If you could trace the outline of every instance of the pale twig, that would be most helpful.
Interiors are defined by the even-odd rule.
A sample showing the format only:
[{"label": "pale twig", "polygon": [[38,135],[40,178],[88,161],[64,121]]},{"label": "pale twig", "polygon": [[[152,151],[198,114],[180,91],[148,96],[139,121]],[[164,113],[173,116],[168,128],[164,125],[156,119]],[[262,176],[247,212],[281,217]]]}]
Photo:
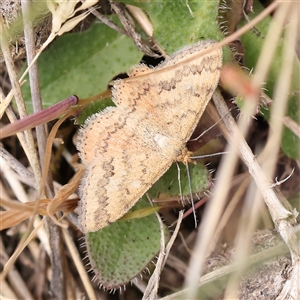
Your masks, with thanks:
[{"label": "pale twig", "polygon": [[[24,299],[33,299],[33,297],[23,279],[15,268],[13,268],[9,271],[8,275],[8,279],[12,287],[14,292],[17,292],[17,295],[21,296]],[[5,264],[9,258],[9,257],[5,250],[2,240],[2,238],[0,238],[0,246],[1,260],[1,264]],[[1,283],[1,296],[2,294],[2,281]]]},{"label": "pale twig", "polygon": [[135,29],[134,21],[133,20],[131,16],[125,8],[126,7],[122,4],[117,2],[111,1],[110,4],[112,8],[116,13],[125,30],[129,36],[140,50],[146,54],[153,57],[160,57],[156,53],[152,51],[145,41],[143,41],[141,36]]},{"label": "pale twig", "polygon": [[40,216],[35,216],[33,225],[35,229],[38,228],[37,233],[37,235],[41,243],[40,243],[44,248],[48,256],[50,257],[51,253],[51,248],[49,240],[48,232],[46,232],[46,229],[40,225],[42,221],[41,220]]},{"label": "pale twig", "polygon": [[300,138],[300,125],[292,119],[290,117],[286,116],[283,119],[283,124],[288,128],[299,138]]},{"label": "pale twig", "polygon": [[248,174],[248,177],[243,180],[236,191],[234,195],[230,200],[230,203],[226,206],[226,210],[224,212],[220,221],[217,229],[214,235],[214,239],[217,241],[230,218],[239,201],[241,200],[243,195],[247,189],[251,180],[251,178]]},{"label": "pale twig", "polygon": [[0,86],[0,120],[3,116],[3,115],[5,112],[7,108],[11,102],[13,97],[13,93],[12,89],[6,97],[5,97],[1,88]]},{"label": "pale twig", "polygon": [[17,259],[22,251],[23,251],[28,244],[35,236],[37,232],[42,226],[44,222],[43,220],[42,220],[30,234],[29,236],[23,235],[20,242],[19,243],[13,254],[10,257],[4,267],[2,272],[0,274],[0,281],[4,280],[8,273],[11,269]]},{"label": "pale twig", "polygon": [[212,199],[208,203],[205,214],[202,221],[200,229],[199,229],[193,254],[190,259],[189,268],[187,273],[185,285],[189,292],[185,297],[193,299],[195,298],[200,276],[202,273],[204,261],[209,254],[213,249],[214,245],[212,243],[211,237],[214,235],[215,229],[218,223],[225,204],[226,196],[229,190],[230,185],[235,165],[238,159],[235,147],[229,144],[225,150],[229,152],[224,158],[217,174],[220,179],[217,183],[214,190]]},{"label": "pale twig", "polygon": [[83,265],[82,260],[74,243],[69,233],[66,229],[62,229],[63,237],[76,267],[76,269],[78,272],[86,291],[89,298],[90,299],[95,299],[97,298],[94,290],[91,284],[91,282],[89,278],[85,268]]},{"label": "pale twig", "polygon": [[[279,151],[283,126],[282,122],[278,122],[278,119],[282,120],[285,114],[291,81],[294,62],[296,61],[296,56],[294,50],[296,46],[297,35],[299,30],[299,3],[292,3],[289,16],[290,20],[285,37],[285,42],[283,51],[284,63],[282,67],[274,93],[274,102],[271,109],[272,117],[270,123],[270,132],[265,149],[266,153],[268,153],[268,158],[262,163],[262,167],[267,175],[272,176],[275,171],[277,155]],[[289,247],[292,260],[292,266],[293,268],[291,276],[286,282],[282,292],[276,299],[296,299],[300,294],[299,278],[300,266],[300,251],[299,242],[296,235],[292,233],[292,227],[297,222],[292,218],[289,220],[281,220],[276,223],[278,230],[285,242]]]},{"label": "pale twig", "polygon": [[17,296],[9,285],[6,281],[2,281],[1,284],[1,299],[4,300],[8,300],[15,299],[19,298]]},{"label": "pale twig", "polygon": [[16,197],[20,202],[24,203],[29,201],[28,196],[19,180],[16,178],[16,174],[10,167],[6,161],[1,157],[0,158],[0,162],[1,170],[5,176],[6,179],[9,184],[11,189]]},{"label": "pale twig", "polygon": [[[266,159],[262,159],[262,167],[267,175],[271,177],[273,176],[276,164],[275,164],[280,146],[283,127],[281,119],[282,120],[285,115],[288,99],[294,62],[296,58],[294,49],[295,47],[296,38],[299,27],[299,23],[297,9],[300,3],[295,3],[295,5],[290,4],[290,9],[284,16],[278,15],[283,19],[282,22],[285,22],[285,17],[289,15],[290,21],[287,27],[283,52],[283,64],[275,87],[272,106],[271,108],[270,131],[266,145],[263,151]],[[270,28],[268,35],[272,36],[274,35],[274,31]],[[278,22],[276,19],[271,24],[275,23],[278,27]],[[276,13],[275,17],[282,11],[278,10]],[[272,47],[272,44],[265,47],[268,48]]]},{"label": "pale twig", "polygon": [[160,223],[161,229],[161,249],[158,260],[156,266],[156,267],[149,281],[145,293],[144,291],[143,300],[157,299],[157,292],[160,275],[168,257],[170,251],[179,231],[182,220],[183,215],[183,211],[179,211],[178,221],[176,227],[168,244],[165,247],[164,234],[164,225],[160,218],[158,214],[156,214]]},{"label": "pale twig", "polygon": [[283,25],[292,2],[283,2],[277,1],[274,3],[280,3],[279,8],[275,11],[273,22],[271,22],[266,39],[264,41],[258,60],[254,69],[255,73],[253,74],[252,83],[255,87],[256,86],[260,87],[262,82],[265,82],[267,75],[272,64],[273,60],[277,47],[279,41],[281,37],[281,33],[283,29]]},{"label": "pale twig", "polygon": [[252,181],[248,187],[247,193],[245,199],[238,227],[238,231],[236,235],[235,242],[236,250],[234,256],[234,260],[237,265],[235,272],[231,276],[227,285],[225,293],[225,299],[235,298],[239,296],[238,295],[239,280],[243,274],[246,268],[246,263],[248,259],[250,248],[250,244],[251,238],[257,224],[260,213],[263,203],[261,195],[259,189],[256,188],[254,181]]},{"label": "pale twig", "polygon": [[9,165],[19,176],[19,181],[20,181],[36,189],[37,189],[37,185],[36,184],[33,173],[26,169],[24,165],[23,165],[5,149],[4,149],[2,145],[0,143],[0,157],[2,157]]},{"label": "pale twig", "polygon": [[156,213],[157,218],[160,225],[160,235],[161,233],[160,246],[161,246],[160,251],[157,262],[156,263],[156,267],[149,281],[143,296],[142,300],[152,300],[156,299],[159,283],[160,275],[164,265],[165,259],[166,254],[165,235],[164,225],[158,213]]},{"label": "pale twig", "polygon": [[129,35],[126,31],[119,27],[113,22],[106,17],[100,13],[94,8],[89,8],[90,13],[91,13],[104,24],[111,28],[112,29],[118,32],[127,36],[129,36]]},{"label": "pale twig", "polygon": [[[288,116],[284,116],[282,120],[283,124],[289,129],[299,138],[300,138],[300,125]],[[261,95],[264,106],[269,107],[272,105],[273,101],[269,96],[262,92]],[[299,91],[298,93],[300,93]],[[299,95],[300,97],[300,94]]]},{"label": "pale twig", "polygon": [[[226,137],[230,143],[234,143],[235,136],[238,136],[238,144],[239,151],[241,158],[248,168],[249,172],[252,176],[256,182],[263,196],[265,201],[269,208],[272,217],[275,224],[283,219],[289,218],[293,218],[292,207],[284,198],[279,200],[278,194],[277,190],[272,188],[272,185],[269,180],[263,172],[251,150],[239,132],[238,128],[236,124],[231,116],[224,118],[224,122],[229,132],[229,136]],[[220,115],[223,115],[227,113],[228,109],[220,93],[217,91],[214,96],[214,101]]]}]

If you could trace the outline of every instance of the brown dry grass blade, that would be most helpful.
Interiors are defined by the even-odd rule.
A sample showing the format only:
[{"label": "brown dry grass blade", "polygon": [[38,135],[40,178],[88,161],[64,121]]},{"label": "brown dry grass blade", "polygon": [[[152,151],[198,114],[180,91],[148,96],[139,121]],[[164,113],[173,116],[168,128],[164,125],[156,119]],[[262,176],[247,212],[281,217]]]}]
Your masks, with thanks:
[{"label": "brown dry grass blade", "polygon": [[[22,203],[11,203],[13,201],[1,200],[1,205],[8,207],[13,206],[15,208],[0,212],[0,217],[1,221],[0,226],[0,231],[11,227],[17,225],[23,221],[24,221],[33,215],[35,211],[35,202],[30,202],[22,204]],[[72,212],[77,206],[78,199],[72,199],[68,200],[64,198],[56,208],[56,212],[58,211],[62,211],[66,213]],[[46,199],[41,199],[37,211],[37,213],[41,215],[48,216],[47,209],[48,205],[52,202],[52,200]]]}]

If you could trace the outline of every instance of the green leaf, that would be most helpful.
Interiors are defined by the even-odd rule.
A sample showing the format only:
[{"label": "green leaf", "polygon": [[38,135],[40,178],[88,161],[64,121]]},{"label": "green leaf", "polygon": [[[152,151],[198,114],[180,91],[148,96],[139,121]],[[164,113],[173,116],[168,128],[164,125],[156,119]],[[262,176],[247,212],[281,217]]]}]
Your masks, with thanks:
[{"label": "green leaf", "polygon": [[[122,2],[137,6],[138,6],[144,10],[150,18],[154,28],[154,40],[159,43],[168,54],[171,54],[177,50],[187,45],[195,43],[201,40],[205,40],[210,39],[219,41],[223,39],[224,35],[220,30],[217,20],[218,14],[218,1],[189,1],[187,2],[180,0],[174,1],[150,1],[146,2],[132,1],[122,1]],[[104,100],[106,101],[95,102],[95,104],[89,106],[77,120],[79,123],[83,123],[86,118],[90,115],[104,109],[107,106],[112,106],[114,105],[111,100]],[[231,61],[232,57],[231,53],[228,47],[223,47],[223,61]],[[137,25],[136,30],[140,29]],[[192,11],[193,15],[191,15],[190,10]]]},{"label": "green leaf", "polygon": [[218,41],[222,39],[223,35],[219,28],[217,20],[219,1],[187,1],[183,0],[163,1],[134,1],[126,0],[122,2],[137,6],[143,9],[149,17],[154,27],[154,40],[160,44],[168,54],[170,54],[183,47],[189,44],[193,44],[201,40],[213,39]]},{"label": "green leaf", "polygon": [[[190,197],[190,187],[187,170],[185,165],[179,163],[180,171],[180,182],[178,182],[178,169],[176,164],[173,164],[160,180],[156,182],[148,192],[151,198],[157,198],[161,192],[170,196],[180,196],[180,191],[179,186],[181,186],[182,194],[183,197]],[[188,170],[190,175],[191,183],[191,188],[193,193],[200,194],[210,188],[211,182],[211,177],[209,172],[206,167],[201,164],[194,165],[189,163]]]},{"label": "green leaf", "polygon": [[[156,215],[151,215],[146,217],[116,222],[105,228],[96,232],[86,234],[85,236],[88,256],[94,272],[100,284],[106,289],[113,289],[122,286],[140,274],[141,272],[155,256],[160,250],[160,244],[161,230]],[[149,206],[147,199],[143,199],[134,206],[133,211]],[[167,243],[169,232],[165,226],[165,242]]]},{"label": "green leaf", "polygon": [[[127,71],[131,66],[139,63],[143,55],[142,51],[139,51],[130,38],[120,34],[103,24],[96,23],[83,33],[74,33],[66,34],[56,40],[47,51],[43,52],[38,61],[40,80],[40,84],[44,108],[47,107],[75,93],[80,98],[88,97],[99,93],[107,89],[108,84],[112,80],[114,76]],[[32,112],[30,96],[29,81],[27,81],[22,88],[28,111]],[[98,102],[103,106],[102,102]]]}]

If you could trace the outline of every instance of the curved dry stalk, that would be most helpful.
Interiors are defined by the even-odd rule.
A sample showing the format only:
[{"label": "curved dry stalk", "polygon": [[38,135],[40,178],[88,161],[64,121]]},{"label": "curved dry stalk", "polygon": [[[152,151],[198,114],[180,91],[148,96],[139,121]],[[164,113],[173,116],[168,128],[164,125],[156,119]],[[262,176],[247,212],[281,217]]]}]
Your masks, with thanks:
[{"label": "curved dry stalk", "polygon": [[44,222],[44,218],[43,220],[41,220],[34,230],[31,232],[29,236],[25,235],[23,236],[14,252],[8,260],[4,267],[2,272],[0,274],[0,281],[4,280],[4,279],[7,275],[7,274],[11,269],[17,259],[21,253],[29,243],[35,236],[37,233],[37,232],[42,226]]}]

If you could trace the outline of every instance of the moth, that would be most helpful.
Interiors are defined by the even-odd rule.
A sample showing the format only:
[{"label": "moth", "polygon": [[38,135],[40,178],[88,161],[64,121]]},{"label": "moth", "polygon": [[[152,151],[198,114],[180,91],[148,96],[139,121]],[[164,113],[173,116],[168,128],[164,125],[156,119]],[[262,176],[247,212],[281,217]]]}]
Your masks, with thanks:
[{"label": "moth", "polygon": [[150,68],[144,65],[138,65],[129,72],[129,78],[114,81],[112,91],[112,99],[117,107],[110,107],[91,116],[80,130],[77,139],[77,147],[81,159],[86,168],[79,190],[80,199],[79,204],[79,229],[84,233],[96,231],[117,220],[125,214],[169,168],[173,162],[181,158],[186,149],[186,144],[200,119],[218,83],[222,64],[222,49],[215,49],[204,55],[200,54],[216,44],[212,41],[202,41],[179,50],[155,68]]}]

